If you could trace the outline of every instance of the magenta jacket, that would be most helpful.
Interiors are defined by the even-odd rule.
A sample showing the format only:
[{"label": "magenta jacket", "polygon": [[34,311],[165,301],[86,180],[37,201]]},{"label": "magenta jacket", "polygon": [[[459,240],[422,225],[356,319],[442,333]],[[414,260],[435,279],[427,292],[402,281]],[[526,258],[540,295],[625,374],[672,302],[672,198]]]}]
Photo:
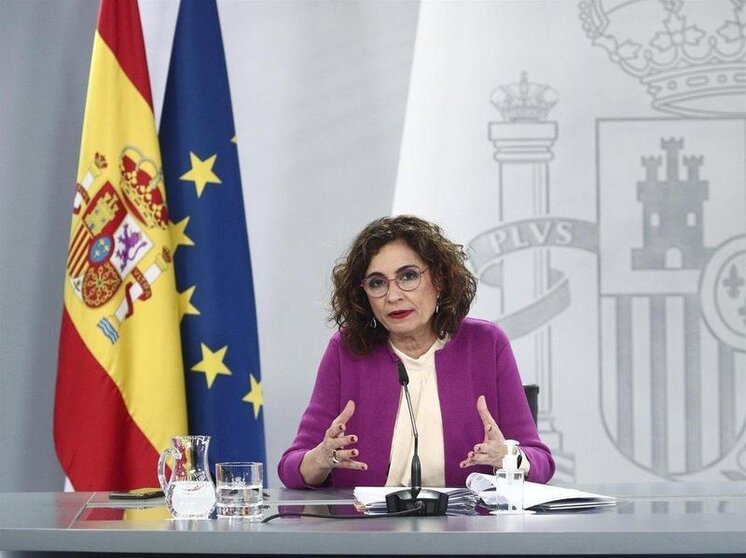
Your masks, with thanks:
[{"label": "magenta jacket", "polygon": [[[476,409],[477,396],[484,394],[489,409],[506,438],[518,440],[530,463],[529,481],[545,483],[552,477],[555,467],[550,451],[540,440],[528,406],[515,360],[506,334],[491,322],[466,317],[451,340],[435,354],[438,389],[443,425],[446,486],[464,486],[467,475],[475,471],[491,473],[491,467],[482,466],[460,469],[459,464],[473,447],[484,439],[484,427]],[[300,474],[300,465],[305,453],[320,443],[327,428],[349,400],[355,401],[356,409],[345,431],[358,436],[359,460],[368,464],[368,471],[333,469],[326,485],[337,487],[383,486],[387,478],[393,431],[402,389],[398,382],[397,357],[386,343],[364,356],[355,355],[345,348],[339,332],[331,338],[321,362],[310,402],[302,417],[296,437],[279,462],[278,475],[288,488],[307,488]]]}]

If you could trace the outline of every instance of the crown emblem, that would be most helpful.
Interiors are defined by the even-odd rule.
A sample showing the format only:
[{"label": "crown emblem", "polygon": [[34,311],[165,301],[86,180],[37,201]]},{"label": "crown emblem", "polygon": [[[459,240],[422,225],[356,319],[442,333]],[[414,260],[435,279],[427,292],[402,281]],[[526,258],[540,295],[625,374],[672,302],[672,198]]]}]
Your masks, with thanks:
[{"label": "crown emblem", "polygon": [[149,228],[165,228],[169,218],[163,195],[160,188],[163,183],[162,171],[152,160],[145,158],[141,152],[134,147],[128,146],[123,149],[120,156],[119,170],[121,175],[120,187],[128,207],[133,212],[135,216]]},{"label": "crown emblem", "polygon": [[647,91],[652,97],[652,107],[662,111],[683,116],[744,115],[746,105],[746,0],[709,0],[705,2],[688,0],[649,0],[620,3],[607,0],[582,0],[579,5],[582,27],[592,44],[604,48],[613,62],[647,86]]},{"label": "crown emblem", "polygon": [[556,104],[558,97],[557,93],[554,89],[547,85],[528,82],[527,73],[522,71],[520,82],[498,87],[491,95],[491,102],[501,113],[506,122],[529,122],[544,121],[552,107]]}]

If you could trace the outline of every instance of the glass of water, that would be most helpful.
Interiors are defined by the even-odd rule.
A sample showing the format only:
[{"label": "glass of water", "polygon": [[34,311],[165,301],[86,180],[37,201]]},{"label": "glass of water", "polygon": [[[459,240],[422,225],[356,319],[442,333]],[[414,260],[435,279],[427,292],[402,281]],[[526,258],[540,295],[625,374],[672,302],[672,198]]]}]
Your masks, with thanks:
[{"label": "glass of water", "polygon": [[252,520],[261,520],[263,511],[263,464],[259,462],[225,462],[216,464],[216,492],[217,500],[216,509],[218,518],[242,518]]}]

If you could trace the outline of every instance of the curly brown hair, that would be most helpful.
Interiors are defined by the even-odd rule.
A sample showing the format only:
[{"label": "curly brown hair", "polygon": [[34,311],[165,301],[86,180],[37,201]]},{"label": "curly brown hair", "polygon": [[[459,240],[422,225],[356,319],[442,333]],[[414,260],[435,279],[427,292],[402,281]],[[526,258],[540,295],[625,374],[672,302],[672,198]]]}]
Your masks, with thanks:
[{"label": "curly brown hair", "polygon": [[454,333],[469,310],[476,291],[476,280],[465,264],[466,256],[463,246],[455,244],[443,236],[441,230],[437,225],[411,215],[401,215],[394,217],[382,217],[368,224],[353,241],[347,256],[337,263],[332,272],[333,290],[329,320],[336,323],[341,332],[345,345],[354,353],[364,355],[388,339],[388,332],[382,327],[370,327],[373,314],[367,295],[360,284],[372,259],[385,244],[402,239],[428,265],[434,285],[439,291],[439,310],[433,317],[433,331],[441,338]]}]

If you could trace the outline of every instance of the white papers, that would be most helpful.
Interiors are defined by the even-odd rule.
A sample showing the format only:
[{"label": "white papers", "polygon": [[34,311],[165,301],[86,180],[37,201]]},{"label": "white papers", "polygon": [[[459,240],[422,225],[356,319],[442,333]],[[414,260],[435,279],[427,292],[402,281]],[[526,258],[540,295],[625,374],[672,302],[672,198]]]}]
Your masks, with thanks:
[{"label": "white papers", "polygon": [[[610,506],[617,504],[617,499],[613,497],[574,489],[534,483],[526,481],[524,485],[523,506],[525,510],[546,511],[573,510]],[[481,473],[472,473],[467,477],[466,488],[426,488],[432,490],[449,494],[448,515],[473,514],[478,498],[488,507],[496,505],[495,476]],[[373,514],[386,512],[386,495],[403,489],[403,487],[355,487],[354,492],[355,506],[361,511]]]},{"label": "white papers", "polygon": [[[613,497],[592,493],[574,489],[534,483],[527,481],[524,484],[524,492],[523,503],[524,509],[540,511],[569,510],[608,506],[616,505],[617,499]],[[496,504],[495,476],[479,473],[472,473],[467,477],[466,486],[488,506]]]}]

